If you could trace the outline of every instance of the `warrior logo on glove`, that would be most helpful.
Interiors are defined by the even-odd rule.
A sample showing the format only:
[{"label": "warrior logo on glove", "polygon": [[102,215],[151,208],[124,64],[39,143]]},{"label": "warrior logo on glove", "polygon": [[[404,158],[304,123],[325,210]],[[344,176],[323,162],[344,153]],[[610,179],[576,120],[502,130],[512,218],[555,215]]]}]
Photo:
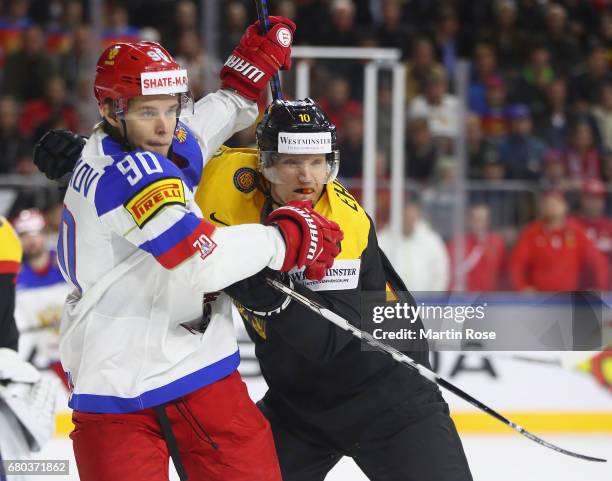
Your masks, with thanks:
[{"label": "warrior logo on glove", "polygon": [[286,70],[291,67],[291,46],[296,25],[285,17],[271,16],[269,18],[271,29],[265,34],[260,34],[259,21],[250,26],[242,37],[239,44],[229,57],[221,71],[221,88],[235,90],[243,96],[252,100],[257,100],[272,76],[276,74],[279,69]]}]

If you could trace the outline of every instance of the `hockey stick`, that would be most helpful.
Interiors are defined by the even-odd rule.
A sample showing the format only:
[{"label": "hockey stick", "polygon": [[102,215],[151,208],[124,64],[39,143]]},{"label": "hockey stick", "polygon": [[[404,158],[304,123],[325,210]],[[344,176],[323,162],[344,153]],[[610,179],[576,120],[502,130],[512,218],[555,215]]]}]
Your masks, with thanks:
[{"label": "hockey stick", "polygon": [[[268,19],[268,11],[267,0],[255,0],[258,18],[260,23],[260,27],[263,34],[267,33],[270,27]],[[276,73],[272,78],[270,82],[270,86],[273,100],[280,99],[282,98],[282,95],[280,81],[278,73]]]},{"label": "hockey stick", "polygon": [[361,330],[350,324],[347,320],[303,295],[297,292],[280,282],[270,278],[265,278],[268,284],[344,330],[348,331],[356,337],[363,340],[376,349],[391,355],[395,360],[401,364],[416,370],[421,375],[430,381],[450,391],[479,409],[495,418],[529,439],[551,449],[566,455],[590,461],[601,462],[607,462],[605,459],[584,455],[563,449],[548,442],[531,433],[465,392],[424,366],[415,361],[401,352],[377,340],[370,334]]}]

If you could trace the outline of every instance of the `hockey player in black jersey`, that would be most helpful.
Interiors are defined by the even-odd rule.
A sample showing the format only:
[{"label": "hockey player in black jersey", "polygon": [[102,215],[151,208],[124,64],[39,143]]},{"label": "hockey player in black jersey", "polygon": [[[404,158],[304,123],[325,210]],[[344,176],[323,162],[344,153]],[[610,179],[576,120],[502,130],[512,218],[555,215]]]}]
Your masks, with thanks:
[{"label": "hockey player in black jersey", "polygon": [[[468,481],[472,479],[462,446],[447,405],[437,387],[382,353],[362,350],[360,341],[298,304],[289,300],[266,284],[264,276],[277,275],[268,270],[224,289],[235,300],[248,332],[256,347],[256,354],[269,389],[258,405],[272,425],[283,481],[321,481],[343,456],[351,456],[369,479],[377,481]],[[335,178],[340,167],[335,129],[317,104],[308,99],[304,101],[275,101],[268,109],[257,130],[257,149],[222,149],[206,164],[196,198],[204,216],[222,226],[262,221],[271,210],[292,200],[312,201],[316,211],[339,224],[344,232],[341,251],[326,278],[316,283],[305,281],[299,271],[282,277],[283,281],[360,327],[360,303],[365,292],[407,291],[378,245],[373,223],[358,203]],[[429,367],[427,347],[422,345],[408,354],[418,362]]]}]

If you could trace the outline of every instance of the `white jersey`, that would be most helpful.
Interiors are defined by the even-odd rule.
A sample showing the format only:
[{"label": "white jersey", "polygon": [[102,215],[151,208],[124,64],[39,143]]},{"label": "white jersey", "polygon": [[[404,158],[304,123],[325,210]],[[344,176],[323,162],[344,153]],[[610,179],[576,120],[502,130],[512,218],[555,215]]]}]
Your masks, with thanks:
[{"label": "white jersey", "polygon": [[23,262],[16,282],[15,319],[20,334],[19,339],[19,353],[22,359],[29,361],[38,369],[47,369],[54,363],[59,361],[58,338],[58,332],[62,309],[67,296],[71,290],[71,286],[65,282],[57,263],[56,253],[52,250],[48,255],[48,263],[44,268],[38,271],[32,268],[28,261]]},{"label": "white jersey", "polygon": [[196,390],[232,373],[240,361],[232,323],[230,298],[217,291],[266,267],[277,269],[282,265],[285,251],[282,237],[276,228],[253,224],[215,229],[211,223],[203,220],[194,199],[204,163],[228,136],[252,122],[256,111],[236,94],[220,91],[208,96],[196,104],[197,114],[189,125],[179,124],[173,142],[173,161],[152,152],[136,150],[126,153],[118,143],[99,130],[90,137],[76,166],[67,191],[58,246],[58,258],[64,276],[75,288],[65,305],[60,328],[60,351],[62,364],[71,384],[70,407],[82,411],[115,413],[136,411],[166,402]]}]

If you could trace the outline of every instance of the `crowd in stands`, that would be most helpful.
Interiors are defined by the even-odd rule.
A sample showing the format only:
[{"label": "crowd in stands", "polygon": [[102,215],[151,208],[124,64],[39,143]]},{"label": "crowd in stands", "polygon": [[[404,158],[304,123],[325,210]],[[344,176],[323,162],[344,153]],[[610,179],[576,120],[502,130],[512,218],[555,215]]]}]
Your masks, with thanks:
[{"label": "crowd in stands", "polygon": [[[406,181],[421,193],[419,206],[407,205],[406,236],[437,234],[448,248],[440,284],[454,285],[457,264],[466,272],[467,288],[541,288],[526,270],[532,267],[530,245],[541,249],[540,229],[552,250],[567,242],[582,245],[583,233],[588,241],[577,264],[576,287],[602,287],[609,275],[599,267],[601,258],[587,254],[593,244],[598,255],[612,256],[612,202],[606,184],[612,185],[612,11],[609,0],[272,0],[271,13],[291,17],[297,25],[296,45],[385,47],[400,49],[406,68]],[[105,1],[100,43],[93,38],[90,6],[87,0],[0,0],[0,174],[37,175],[31,159],[33,143],[49,128],[67,128],[86,135],[97,117],[92,88],[95,59],[104,46],[116,41],[143,39],[160,41],[188,71],[194,96],[198,98],[206,92],[206,79],[216,75],[222,63],[256,15],[251,0],[231,0],[219,3],[218,55],[210,55],[203,46],[200,3],[193,0]],[[357,187],[362,173],[363,105],[363,62],[313,61],[311,92],[338,127],[342,164],[340,176]],[[457,165],[454,142],[463,128],[466,133],[467,177],[470,182],[465,259],[455,259],[453,234],[449,227]],[[390,79],[381,73],[378,85],[378,149],[376,173],[383,180],[390,177],[390,115],[392,104]],[[457,65],[461,58],[471,62],[466,100],[467,117],[458,117],[461,102],[456,89]],[[231,139],[232,146],[253,143],[253,128]],[[285,74],[285,93],[293,94],[292,73]],[[548,216],[556,207],[563,215],[548,227]],[[429,233],[423,228],[426,218],[434,229]],[[560,241],[547,237],[557,228]],[[386,205],[384,191],[378,205]],[[414,255],[420,263],[428,259]],[[496,188],[511,185],[517,189]]]}]

